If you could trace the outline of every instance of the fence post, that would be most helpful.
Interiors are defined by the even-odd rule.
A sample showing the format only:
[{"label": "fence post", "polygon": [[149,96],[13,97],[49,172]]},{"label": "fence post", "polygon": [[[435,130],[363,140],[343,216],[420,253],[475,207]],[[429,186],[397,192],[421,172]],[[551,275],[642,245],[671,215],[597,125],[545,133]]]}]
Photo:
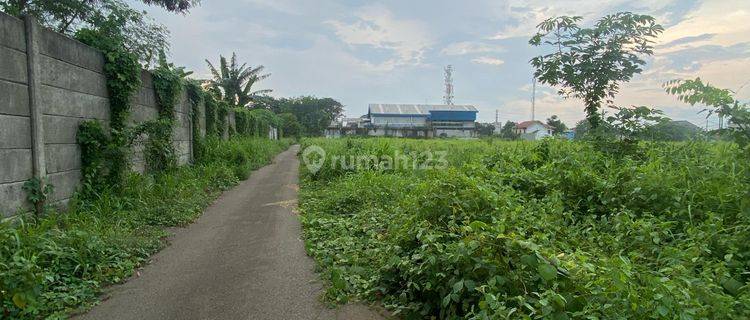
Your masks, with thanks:
[{"label": "fence post", "polygon": [[[25,15],[24,19],[26,43],[29,102],[31,126],[33,177],[39,179],[42,189],[46,175],[45,149],[43,123],[43,110],[41,110],[41,76],[39,46],[40,30],[41,26],[33,15]],[[36,211],[40,213],[44,203],[37,203]]]}]

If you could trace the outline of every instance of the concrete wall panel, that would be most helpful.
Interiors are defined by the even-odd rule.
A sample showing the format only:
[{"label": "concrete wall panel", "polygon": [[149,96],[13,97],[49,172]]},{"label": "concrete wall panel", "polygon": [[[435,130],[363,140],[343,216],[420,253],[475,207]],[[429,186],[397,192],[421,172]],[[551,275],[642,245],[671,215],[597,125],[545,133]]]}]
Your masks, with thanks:
[{"label": "concrete wall panel", "polygon": [[0,149],[0,183],[18,182],[30,179],[32,176],[32,168],[31,149]]},{"label": "concrete wall panel", "polygon": [[41,104],[43,114],[96,119],[105,120],[109,120],[109,103],[107,98],[63,89],[44,85],[40,87],[41,93]]},{"label": "concrete wall panel", "polygon": [[47,144],[45,147],[46,163],[47,173],[55,173],[64,171],[68,171],[81,168],[81,156],[80,147],[76,144]]},{"label": "concrete wall panel", "polygon": [[88,119],[81,118],[49,115],[43,115],[44,137],[44,141],[48,144],[75,144],[79,124]]},{"label": "concrete wall panel", "polygon": [[9,148],[31,148],[31,135],[30,118],[21,116],[0,115],[0,149]]},{"label": "concrete wall panel", "polygon": [[81,170],[70,170],[72,171],[67,171],[50,174],[48,176],[48,182],[54,186],[54,190],[49,200],[55,202],[58,201],[63,201],[71,198],[80,183],[81,177]]},{"label": "concrete wall panel", "polygon": [[43,28],[40,34],[39,48],[40,53],[96,72],[103,73],[104,63],[104,56],[99,50],[89,47],[82,43],[66,36]]},{"label": "concrete wall panel", "polygon": [[23,187],[24,182],[15,182],[17,183],[0,184],[0,213],[1,217],[9,217],[14,215],[22,208],[28,208],[29,206],[26,200],[26,194],[22,187]]},{"label": "concrete wall panel", "polygon": [[26,85],[0,80],[0,114],[30,116],[28,87]]},{"label": "concrete wall panel", "polygon": [[41,80],[42,84],[103,97],[108,97],[108,92],[106,86],[106,78],[103,74],[53,58],[47,56],[41,55],[39,60],[41,65]]},{"label": "concrete wall panel", "polygon": [[21,20],[0,12],[0,46],[3,46],[24,52],[26,51],[26,40],[24,26],[24,22]]},{"label": "concrete wall panel", "polygon": [[0,47],[0,79],[2,79],[22,83],[27,83],[28,81],[26,54],[17,50],[1,46]]}]

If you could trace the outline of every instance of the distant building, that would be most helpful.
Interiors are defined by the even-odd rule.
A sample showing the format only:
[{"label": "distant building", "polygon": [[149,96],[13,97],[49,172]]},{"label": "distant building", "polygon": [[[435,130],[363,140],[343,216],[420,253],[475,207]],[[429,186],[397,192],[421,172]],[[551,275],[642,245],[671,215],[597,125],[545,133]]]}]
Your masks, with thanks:
[{"label": "distant building", "polygon": [[536,120],[531,120],[518,123],[515,128],[515,133],[519,135],[522,140],[538,140],[553,134],[553,128],[550,126],[540,121]]},{"label": "distant building", "polygon": [[370,104],[368,108],[368,114],[351,123],[344,123],[345,119],[331,124],[326,131],[326,137],[337,137],[354,134],[374,136],[419,137],[452,137],[471,138],[476,137],[476,119],[477,111],[475,107],[468,105],[428,105],[406,104]]}]

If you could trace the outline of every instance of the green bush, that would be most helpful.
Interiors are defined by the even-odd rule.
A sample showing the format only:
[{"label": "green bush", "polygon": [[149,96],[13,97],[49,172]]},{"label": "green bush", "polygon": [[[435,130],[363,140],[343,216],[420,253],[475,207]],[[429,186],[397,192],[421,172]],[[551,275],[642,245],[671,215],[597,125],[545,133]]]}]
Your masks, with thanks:
[{"label": "green bush", "polygon": [[325,148],[328,158],[371,153],[387,154],[445,150],[448,167],[444,169],[408,170],[385,170],[368,166],[341,169],[328,162],[315,174],[304,170],[300,203],[307,251],[317,260],[324,278],[331,281],[325,296],[340,303],[351,299],[377,300],[406,318],[472,319],[587,318],[729,319],[750,318],[750,163],[737,145],[726,143],[640,143],[638,156],[614,156],[587,143],[562,141],[520,142],[466,141],[455,140],[427,141],[388,139],[304,139],[303,148],[312,144]]}]

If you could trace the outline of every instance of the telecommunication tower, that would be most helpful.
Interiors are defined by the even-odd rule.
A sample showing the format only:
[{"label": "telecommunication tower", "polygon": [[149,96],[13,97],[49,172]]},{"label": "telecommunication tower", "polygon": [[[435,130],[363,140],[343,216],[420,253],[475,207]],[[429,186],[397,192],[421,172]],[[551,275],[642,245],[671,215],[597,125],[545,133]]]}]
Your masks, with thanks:
[{"label": "telecommunication tower", "polygon": [[453,84],[452,75],[453,69],[452,65],[447,65],[444,70],[445,71],[445,75],[444,79],[445,83],[444,104],[447,105],[453,105]]}]

